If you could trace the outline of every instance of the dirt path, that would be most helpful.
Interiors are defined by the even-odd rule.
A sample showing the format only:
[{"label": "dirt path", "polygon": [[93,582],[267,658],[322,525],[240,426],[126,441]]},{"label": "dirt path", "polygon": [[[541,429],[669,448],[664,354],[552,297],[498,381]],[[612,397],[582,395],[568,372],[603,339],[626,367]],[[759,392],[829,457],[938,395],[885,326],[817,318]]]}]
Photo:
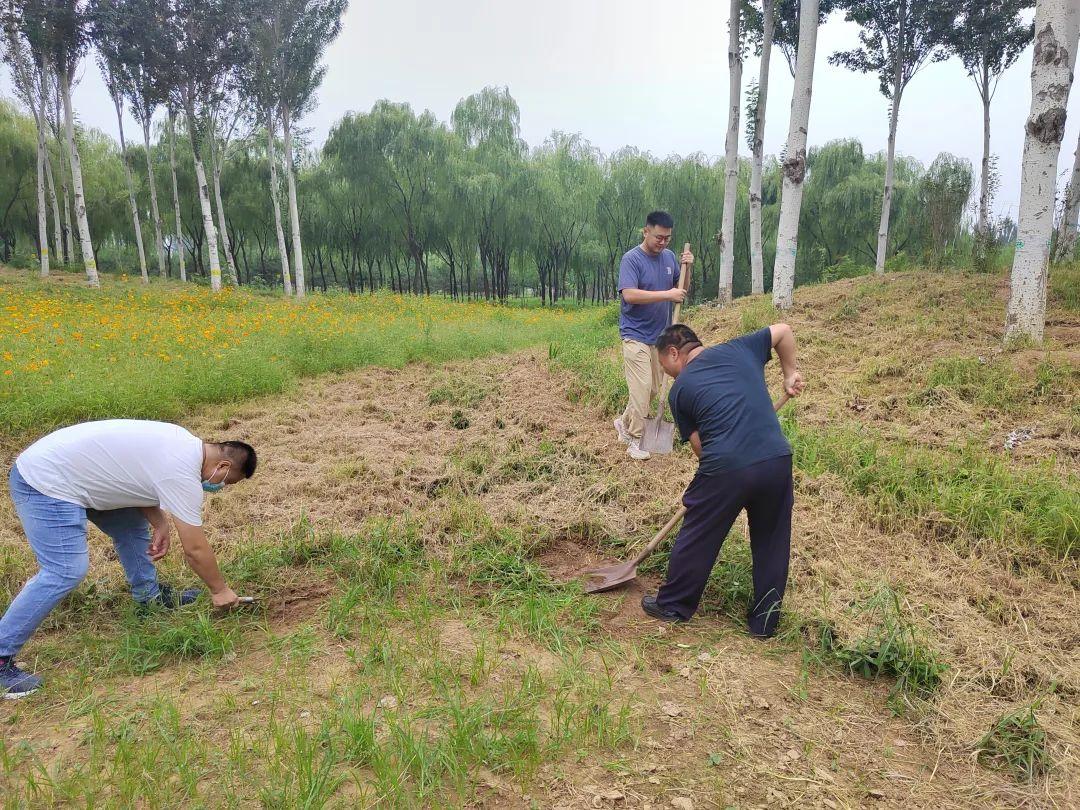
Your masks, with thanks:
[{"label": "dirt path", "polygon": [[[670,629],[644,617],[636,602],[657,581],[646,575],[622,593],[595,597],[603,602],[602,634],[635,654],[611,660],[598,646],[590,666],[603,666],[614,694],[629,702],[641,732],[633,749],[614,761],[574,760],[544,767],[527,795],[505,777],[486,779],[477,801],[484,806],[665,807],[685,797],[696,807],[753,806],[803,807],[1032,805],[1065,807],[1075,804],[1078,672],[1076,594],[1070,586],[1003,570],[994,562],[959,557],[926,538],[880,534],[860,521],[858,510],[830,481],[799,481],[790,606],[803,615],[838,613],[863,585],[885,580],[901,587],[911,608],[921,616],[951,670],[933,709],[899,718],[888,709],[888,684],[867,682],[815,664],[799,646],[756,642],[725,616],[704,615],[685,627]],[[584,566],[615,554],[610,545],[620,539],[641,543],[669,515],[694,466],[686,452],[640,464],[627,458],[606,420],[587,407],[567,404],[564,381],[548,372],[540,352],[437,368],[414,365],[401,371],[369,370],[309,380],[291,394],[205,410],[187,425],[201,436],[244,439],[260,451],[260,474],[228,496],[210,499],[207,518],[214,543],[224,547],[254,528],[261,534],[286,530],[304,516],[318,527],[358,531],[370,516],[406,513],[431,521],[441,498],[460,492],[481,502],[493,520],[538,527],[540,561],[556,578],[570,578]],[[1058,768],[1041,784],[1027,788],[976,764],[972,745],[1002,710],[1041,696]],[[245,651],[234,666],[249,675],[215,681],[222,694],[185,704],[185,711],[210,719],[223,697],[260,693],[252,678],[266,666],[264,651]],[[270,606],[268,622],[278,632],[310,616],[329,595],[315,583],[297,583],[305,598]],[[166,669],[138,684],[137,689],[189,694],[205,674],[186,666]],[[340,647],[319,662],[319,692],[326,691],[355,671]],[[72,729],[56,714],[24,734],[40,745],[52,739],[61,753]],[[478,642],[466,626],[446,625],[441,640],[454,654],[469,657]],[[108,553],[98,537],[93,564],[100,570]],[[0,540],[11,540],[15,527],[5,512]],[[522,647],[515,655],[540,659],[543,651]]]}]

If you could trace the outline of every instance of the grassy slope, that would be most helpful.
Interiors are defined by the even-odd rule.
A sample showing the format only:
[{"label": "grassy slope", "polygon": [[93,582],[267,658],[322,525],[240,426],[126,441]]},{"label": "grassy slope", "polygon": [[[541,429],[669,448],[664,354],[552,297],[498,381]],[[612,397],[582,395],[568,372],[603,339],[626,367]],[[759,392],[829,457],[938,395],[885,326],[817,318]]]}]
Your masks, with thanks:
[{"label": "grassy slope", "polygon": [[[584,599],[558,576],[646,534],[661,520],[693,466],[684,453],[647,465],[631,465],[611,443],[605,419],[562,399],[562,383],[517,360],[317,379],[283,396],[213,407],[185,420],[198,431],[228,430],[266,448],[264,472],[247,488],[210,503],[210,522],[232,578],[266,598],[265,613],[214,622],[205,611],[141,623],[127,611],[117,571],[96,537],[92,578],[27,652],[51,680],[48,693],[4,710],[0,770],[5,803],[177,804],[299,806],[484,802],[493,806],[662,805],[689,795],[701,806],[775,803],[859,805],[874,797],[890,805],[1071,802],[1076,761],[1075,569],[1041,544],[1022,546],[1029,570],[1010,564],[1012,534],[981,544],[979,524],[930,502],[930,512],[913,516],[881,499],[879,464],[850,471],[838,448],[854,434],[890,459],[918,451],[953,469],[996,462],[1010,481],[1075,474],[1075,384],[1076,315],[1054,308],[1050,350],[993,355],[1001,303],[993,280],[922,275],[802,290],[794,314],[813,395],[799,403],[793,423],[797,447],[821,446],[837,460],[800,464],[797,546],[785,640],[767,647],[743,639],[738,618],[746,592],[746,546],[729,542],[702,619],[675,636],[650,629],[628,601]],[[1051,738],[1044,756],[1053,766],[1030,787],[972,763],[978,737],[1012,709],[1034,702]],[[560,341],[549,354],[572,370],[573,391],[611,402],[618,370],[594,348],[611,335],[600,327]],[[981,355],[1013,373],[1024,404],[981,402],[993,386],[957,391],[940,362]],[[697,311],[691,321],[715,339],[773,318],[761,302],[742,301],[731,312]],[[0,582],[10,591],[31,565],[7,503],[0,510]],[[1018,416],[1040,425],[1035,438],[1010,457],[994,446]],[[846,667],[881,676],[881,688],[847,678]],[[1061,373],[1040,389],[1037,366],[1047,360]],[[997,744],[989,759],[1013,766],[1012,749]],[[949,312],[971,299],[976,314]],[[184,576],[176,557],[165,571]]]},{"label": "grassy slope", "polygon": [[[869,516],[880,526],[895,529],[919,524],[969,545],[992,541],[1018,555],[1064,557],[1080,554],[1080,485],[1077,474],[1080,451],[1080,317],[1074,300],[1054,295],[1048,317],[1047,341],[1043,347],[1003,349],[1001,340],[1004,289],[996,277],[906,273],[889,276],[882,282],[867,278],[801,289],[794,309],[782,317],[795,327],[800,345],[800,362],[809,384],[807,396],[785,414],[785,426],[796,447],[796,464],[811,477],[829,473],[869,502]],[[576,374],[579,394],[612,410],[621,406],[621,372],[614,357],[587,344],[559,346],[554,362]],[[709,344],[781,319],[766,298],[747,298],[726,311],[698,308],[687,318]],[[1004,447],[1009,434],[1027,429],[1032,436],[1011,451]],[[1074,273],[1059,283],[1064,290],[1080,284],[1080,274]]]}]

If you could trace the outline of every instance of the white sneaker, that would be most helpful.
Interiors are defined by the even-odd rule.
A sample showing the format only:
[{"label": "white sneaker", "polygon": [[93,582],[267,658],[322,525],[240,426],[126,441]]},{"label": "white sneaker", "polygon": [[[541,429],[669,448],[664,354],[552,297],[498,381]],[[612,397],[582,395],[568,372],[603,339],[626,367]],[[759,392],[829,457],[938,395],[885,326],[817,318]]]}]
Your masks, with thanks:
[{"label": "white sneaker", "polygon": [[627,450],[627,454],[632,458],[636,460],[646,460],[650,458],[652,454],[640,448],[640,441],[636,439],[632,439]]},{"label": "white sneaker", "polygon": [[626,429],[621,417],[614,420],[613,424],[618,436],[618,440],[624,444],[628,444],[631,442],[632,438]]}]

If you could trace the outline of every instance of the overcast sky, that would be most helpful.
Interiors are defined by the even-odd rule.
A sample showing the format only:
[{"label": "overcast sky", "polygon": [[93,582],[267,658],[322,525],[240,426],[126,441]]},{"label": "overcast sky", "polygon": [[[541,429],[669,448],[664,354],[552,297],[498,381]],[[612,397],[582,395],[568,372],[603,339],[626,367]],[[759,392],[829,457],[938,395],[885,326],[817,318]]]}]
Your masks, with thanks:
[{"label": "overcast sky", "polygon": [[[390,3],[352,0],[339,39],[327,50],[327,76],[320,91],[318,108],[303,121],[315,146],[323,143],[331,126],[347,111],[366,111],[379,98],[409,102],[416,110],[429,109],[445,121],[459,99],[488,85],[507,85],[520,106],[523,136],[537,146],[553,129],[580,133],[607,154],[629,143],[661,157],[698,151],[711,155],[723,155],[728,87],[726,56],[728,3],[715,0],[548,0],[543,4],[511,0],[397,0]],[[928,164],[943,150],[965,157],[977,168],[981,153],[981,105],[974,85],[956,59],[923,68],[908,87],[901,108],[897,150]],[[879,92],[877,79],[828,65],[830,53],[857,45],[857,27],[835,14],[820,31],[809,139],[811,146],[846,136],[859,139],[868,153],[885,149],[887,135],[887,101]],[[996,205],[998,213],[1015,215],[1019,191],[1024,122],[1029,108],[1031,48],[1000,81],[992,108],[992,151],[998,156],[1001,185]],[[767,153],[778,154],[786,138],[792,80],[784,59],[777,51],[772,63],[765,142]],[[74,100],[81,122],[115,133],[115,115],[93,61],[87,61]],[[1080,90],[1073,91],[1059,168],[1063,179],[1069,170],[1080,127]],[[757,76],[757,59],[750,58],[744,68],[744,85]],[[5,74],[0,91],[10,97],[10,81]]]}]

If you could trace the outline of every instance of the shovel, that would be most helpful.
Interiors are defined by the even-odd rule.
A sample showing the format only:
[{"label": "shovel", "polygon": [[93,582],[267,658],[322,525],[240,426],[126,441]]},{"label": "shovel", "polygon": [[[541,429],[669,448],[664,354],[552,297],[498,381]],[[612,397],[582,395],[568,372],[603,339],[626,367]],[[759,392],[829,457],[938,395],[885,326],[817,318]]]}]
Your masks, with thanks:
[{"label": "shovel", "polygon": [[[641,449],[653,454],[667,454],[673,451],[674,423],[663,420],[670,380],[665,372],[659,396],[657,413],[655,417],[649,417],[645,419],[643,432],[640,442]],[[689,278],[689,266],[684,263],[681,267],[678,289],[687,290]],[[675,305],[672,323],[678,323],[681,312],[681,301]],[[686,242],[684,246],[684,252],[690,250],[690,243]]]},{"label": "shovel", "polygon": [[591,580],[584,585],[584,592],[589,593],[596,593],[609,590],[636,578],[638,565],[655,550],[681,520],[687,511],[685,506],[681,506],[665,525],[634,558],[628,561],[590,570],[586,572]]},{"label": "shovel", "polygon": [[[652,553],[682,519],[687,511],[685,506],[680,506],[674,515],[637,555],[628,561],[588,570],[584,572],[590,578],[583,587],[585,593],[598,593],[613,589],[636,578],[638,565]],[[785,391],[774,404],[774,411],[777,411],[791,398]]]}]

